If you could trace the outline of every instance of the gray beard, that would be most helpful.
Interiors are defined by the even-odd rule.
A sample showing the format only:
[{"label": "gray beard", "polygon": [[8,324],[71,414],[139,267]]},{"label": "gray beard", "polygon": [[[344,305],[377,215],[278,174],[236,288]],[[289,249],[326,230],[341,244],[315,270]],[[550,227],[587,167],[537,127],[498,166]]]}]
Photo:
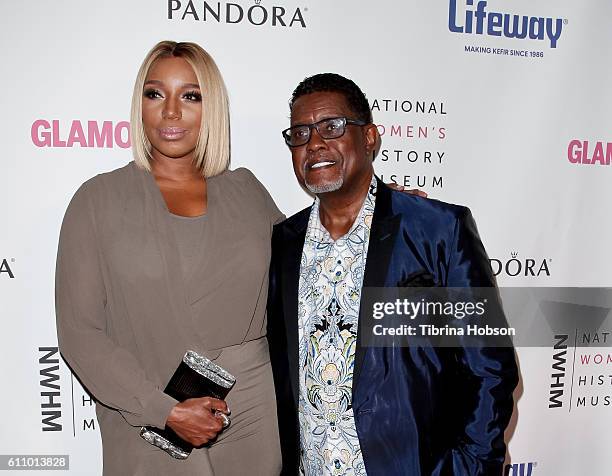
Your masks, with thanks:
[{"label": "gray beard", "polygon": [[339,177],[338,179],[334,181],[321,184],[310,184],[306,182],[305,185],[308,190],[315,195],[330,192],[335,191],[341,188],[343,184],[343,177]]}]

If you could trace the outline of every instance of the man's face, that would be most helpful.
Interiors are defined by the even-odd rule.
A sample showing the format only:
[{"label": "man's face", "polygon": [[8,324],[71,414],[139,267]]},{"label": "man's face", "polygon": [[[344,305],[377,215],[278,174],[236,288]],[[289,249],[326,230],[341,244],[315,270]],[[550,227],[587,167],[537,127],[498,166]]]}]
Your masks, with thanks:
[{"label": "man's face", "polygon": [[[291,148],[294,171],[299,183],[315,194],[347,190],[363,182],[369,182],[372,172],[372,155],[377,135],[376,127],[372,125],[365,126],[347,125],[344,135],[335,139],[323,139],[313,127],[308,144]],[[335,92],[316,92],[302,96],[296,100],[291,111],[291,126],[312,124],[325,119],[340,117],[351,119],[357,119],[343,95]]]}]

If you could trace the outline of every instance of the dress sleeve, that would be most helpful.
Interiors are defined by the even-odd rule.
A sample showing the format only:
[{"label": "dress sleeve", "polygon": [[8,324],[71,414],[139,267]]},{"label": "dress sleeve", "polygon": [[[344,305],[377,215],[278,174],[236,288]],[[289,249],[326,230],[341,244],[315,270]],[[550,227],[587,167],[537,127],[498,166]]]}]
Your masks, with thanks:
[{"label": "dress sleeve", "polygon": [[137,360],[130,352],[113,342],[107,334],[107,295],[101,270],[99,247],[87,182],[76,193],[68,207],[61,227],[56,268],[56,321],[60,351],[75,374],[99,402],[120,412],[129,424],[136,426],[147,425],[163,428],[169,413],[177,401],[164,393],[148,378]]}]

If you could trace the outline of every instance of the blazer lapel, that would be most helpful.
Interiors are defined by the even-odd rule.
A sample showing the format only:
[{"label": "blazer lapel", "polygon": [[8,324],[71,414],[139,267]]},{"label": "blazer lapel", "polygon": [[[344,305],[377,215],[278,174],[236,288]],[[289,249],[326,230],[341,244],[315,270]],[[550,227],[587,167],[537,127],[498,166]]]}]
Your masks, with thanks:
[{"label": "blazer lapel", "polygon": [[[377,187],[376,200],[368,247],[362,290],[368,287],[384,287],[387,279],[387,274],[400,221],[400,215],[393,214],[391,199],[391,190],[377,178]],[[352,390],[354,403],[355,394],[367,349],[362,346],[362,336],[365,310],[363,305],[360,305],[359,325],[356,346]],[[363,296],[360,303],[363,304]]]},{"label": "blazer lapel", "polygon": [[282,264],[283,313],[284,317],[287,341],[287,351],[291,382],[296,408],[298,404],[299,380],[299,346],[298,323],[298,294],[300,271],[300,266],[311,207],[301,212],[292,219],[288,220],[285,224]]},{"label": "blazer lapel", "polygon": [[[298,378],[299,370],[298,307],[298,292],[301,260],[311,206],[284,223],[282,266],[283,312],[287,337],[287,348],[290,376],[296,407],[298,402],[299,386]],[[377,178],[377,195],[369,242],[364,276],[363,287],[384,287],[392,252],[400,221],[400,215],[394,215],[391,203],[391,190]],[[366,350],[362,345],[361,335],[363,326],[359,324],[353,378],[353,398],[363,364]],[[364,310],[361,306],[359,320],[361,324],[364,320]]]}]

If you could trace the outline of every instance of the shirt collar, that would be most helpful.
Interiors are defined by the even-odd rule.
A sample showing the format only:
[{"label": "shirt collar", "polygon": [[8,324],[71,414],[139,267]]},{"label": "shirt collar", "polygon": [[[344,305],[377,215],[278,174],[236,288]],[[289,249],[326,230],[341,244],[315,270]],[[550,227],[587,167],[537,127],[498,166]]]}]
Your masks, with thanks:
[{"label": "shirt collar", "polygon": [[[347,234],[338,239],[350,238],[351,235],[358,234],[363,235],[370,230],[375,203],[377,184],[376,178],[373,173],[369,188],[359,213]],[[320,205],[320,199],[316,196],[311,211],[308,226],[306,233],[306,239],[319,243],[335,243],[326,228],[321,224],[319,211]],[[360,237],[365,239],[365,236]]]}]

